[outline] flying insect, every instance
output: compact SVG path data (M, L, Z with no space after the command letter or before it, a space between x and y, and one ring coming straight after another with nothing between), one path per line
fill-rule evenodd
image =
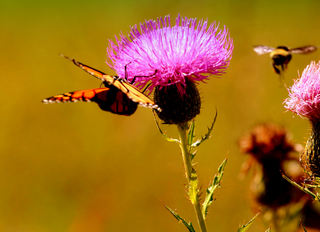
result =
M256 45L258 46L254 46L254 50L257 54L261 55L263 54L270 53L270 56L272 60L272 65L274 70L277 74L281 75L283 71L287 69L287 66L290 61L292 57L292 53L305 54L307 54L313 52L317 50L317 46L307 46L291 49L289 47L283 46L279 46L276 48L270 47L263 45Z

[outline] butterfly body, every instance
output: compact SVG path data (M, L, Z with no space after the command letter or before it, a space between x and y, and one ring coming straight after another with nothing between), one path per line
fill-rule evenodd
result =
M96 102L102 110L107 111L120 115L132 115L136 110L138 105L155 109L161 111L161 110L149 97L144 94L137 88L131 84L125 79L115 76L108 75L100 71L83 64L73 59L63 56L71 61L76 65L91 75L103 81L105 88L99 88L76 91L57 95L47 98L42 101L44 103L76 102L79 101L91 102Z
M254 46L254 50L257 54L261 55L263 54L270 53L270 56L272 60L272 65L275 72L281 76L282 72L286 70L288 64L292 58L292 53L306 54L309 53L313 52L317 50L317 47L313 46L307 46L291 49L285 46L279 46L276 48L270 47L263 45L257 45L259 46Z

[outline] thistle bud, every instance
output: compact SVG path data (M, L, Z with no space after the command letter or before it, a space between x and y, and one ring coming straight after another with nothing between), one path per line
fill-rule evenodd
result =
M167 86L160 88L158 85L155 89L154 98L155 103L163 110L160 112L156 111L158 117L162 120L167 124L180 124L189 121L194 118L200 113L201 101L199 93L195 83L190 80L186 77L185 94L182 95L178 90L180 83Z

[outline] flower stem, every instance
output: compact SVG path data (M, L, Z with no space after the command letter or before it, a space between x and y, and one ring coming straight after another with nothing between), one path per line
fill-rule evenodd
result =
M201 232L205 232L207 231L205 223L203 214L202 213L198 195L197 191L199 190L197 189L193 189L194 185L190 183L193 182L197 182L197 175L195 170L193 169L189 152L188 146L187 131L189 128L187 121L186 123L177 125L179 133L180 141L180 146L185 170L188 183L188 187L190 200L194 207Z
M320 153L319 149L320 145L320 124L319 120L311 120L311 134L306 144L305 150L301 158L306 160L303 161L306 162L307 166L311 171L313 176L315 176L320 177Z
M184 166L186 173L186 177L188 181L189 182L190 182L192 170L191 158L189 154L188 147L187 136L188 124L186 123L182 125L180 124L176 125L178 126L179 135L180 139L180 146L182 154L183 162L184 162Z

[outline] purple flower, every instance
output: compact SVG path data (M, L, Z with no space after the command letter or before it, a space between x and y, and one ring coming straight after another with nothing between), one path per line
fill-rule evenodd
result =
M133 80L141 87L151 80L151 84L148 89L151 91L157 86L161 88L165 86L176 84L178 90L181 95L185 94L186 78L193 82L197 82L207 80L209 76L213 74L219 76L223 74L228 66L232 57L233 43L226 28L219 30L219 24L213 23L208 27L208 21L202 20L183 18L178 15L175 26L170 27L170 16L153 20L146 21L140 24L140 32L135 24L131 29L127 39L122 33L119 40L116 36L117 45L111 41L107 50L109 57L111 61L107 62L116 72L121 77L126 77L129 82Z
M313 60L304 70L300 78L294 81L293 86L289 90L289 97L284 101L285 105L285 108L299 115L300 116L305 117L312 121L320 121L320 61L316 64Z

